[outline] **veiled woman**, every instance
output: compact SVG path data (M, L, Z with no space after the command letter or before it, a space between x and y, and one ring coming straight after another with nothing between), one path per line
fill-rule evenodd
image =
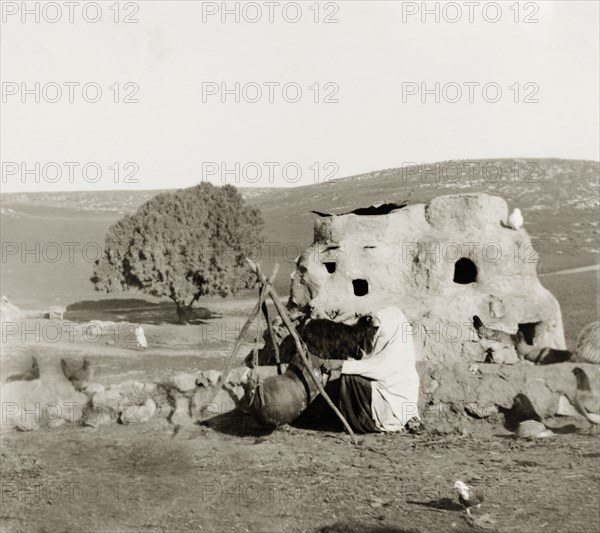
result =
M408 422L414 419L419 420L418 405L419 385L414 346L409 322L402 311L396 307L390 306L379 311L374 316L378 324L378 328L374 338L372 350L360 360L330 360L323 362L322 371L329 373L340 371L338 407L355 431L360 433L377 432L395 432L402 431Z

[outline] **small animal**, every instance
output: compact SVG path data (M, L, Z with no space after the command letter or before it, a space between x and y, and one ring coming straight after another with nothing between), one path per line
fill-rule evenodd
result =
M502 347L514 347L518 356L521 360L525 359L536 364L553 364L567 361L572 359L573 355L570 351L541 346L537 345L535 338L533 346L527 342L523 331L519 330L514 334L512 334L485 326L479 317L476 314L473 318L473 324L479 338L482 346L488 350L497 351Z
M535 344L531 345L526 342L524 334L520 329L516 333L515 347L520 359L525 359L536 364L552 364L559 363L571 360L573 356L572 352L553 348L536 346Z
M508 219L508 226L515 230L520 230L523 226L524 220L521 212L519 208L515 208L511 214Z
M468 485L459 480L454 483L454 488L458 495L459 502L466 510L469 515L471 514L471 508L475 507L479 508L484 499L483 489L477 488Z
M504 413L505 421L505 427L512 431L516 430L521 423L528 420L533 420L538 422L542 422L542 419L527 396L523 393L519 393L514 397L512 406L508 409L499 407L500 412Z
M516 343L516 339L515 335L499 330L487 327L477 315L473 315L473 324L477 334L480 339L486 341L486 340L508 346L512 346Z
M501 330L491 328L486 326L476 314L473 318L473 325L478 336L480 345L485 351L486 355L485 362L493 362L500 363L509 361L516 362L520 356L516 355L515 345L516 337L511 334Z
M22 373L9 375L6 382L17 381L30 381L34 380L39 379L40 375L39 365L36 358L32 356L32 363L31 368Z
M600 424L600 395L598 391L592 390L589 378L583 369L577 367L572 370L577 382L577 390L574 399L574 405L578 412L584 416L592 425L596 425Z
M554 432L545 425L540 416L527 396L523 393L519 393L514 397L512 406L509 410L499 405L499 411L504 414L506 428L515 433L518 438L529 439L536 439L554 437Z
M84 357L82 367L75 369L71 368L65 359L61 359L61 366L64 376L70 381L71 381L76 390L80 391L84 389L89 381L92 381L94 373L90 362Z
M355 324L349 325L342 322L325 319L311 319L296 328L310 354L322 359L346 359L350 358L361 359L364 352L370 352L375 334L378 326L371 315L365 315L360 317ZM279 345L281 363L288 363L296 357L297 353L295 343L291 335L287 335ZM275 363L271 341L267 340L266 344L259 352L259 365L267 365ZM245 360L247 366L251 366L252 354L251 352Z

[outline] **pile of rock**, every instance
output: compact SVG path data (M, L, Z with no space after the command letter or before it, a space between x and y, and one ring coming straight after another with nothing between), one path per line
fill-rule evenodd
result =
M163 416L176 426L187 425L206 420L237 408L244 394L244 385L251 370L245 366L231 370L226 383L213 400L221 374L215 370L201 371L194 373L179 373L159 383L130 380L122 383L107 386L94 382L82 383L76 391L72 383L62 376L51 376L29 381L16 381L4 384L2 388L3 419L2 429L33 430L43 427L57 427L66 421L92 427L98 427L117 423L126 424L138 424L146 422L155 416Z

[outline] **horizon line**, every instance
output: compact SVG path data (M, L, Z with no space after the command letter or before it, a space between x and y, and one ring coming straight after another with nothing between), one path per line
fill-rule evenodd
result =
M100 193L121 192L128 191L132 192L161 191L170 191L184 189L193 187L205 182L210 183L216 187L227 185L231 185L239 189L247 190L274 189L293 189L334 182L368 175L373 173L412 168L416 166L427 165L435 165L444 163L457 162L494 161L498 162L527 160L528 161L563 161L600 164L600 156L598 160L590 159L579 159L560 157L504 157L494 158L490 157L474 158L448 159L440 161L426 162L403 162L403 166L391 167L372 170L356 174L334 178L327 181L307 184L269 185L238 185L225 183L217 184L202 180L195 184L180 187L142 188L131 187L114 189L64 189L54 190L50 189L31 191L24 190L20 191L2 191L0 186L0 196L6 195L27 194L56 193Z

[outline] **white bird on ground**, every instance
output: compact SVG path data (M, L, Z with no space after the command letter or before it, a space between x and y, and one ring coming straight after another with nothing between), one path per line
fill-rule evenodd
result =
M520 230L523 226L524 220L520 208L515 208L511 214L508 219L508 226L515 230Z
M458 494L460 504L464 507L469 515L471 514L471 508L474 507L479 508L484 498L483 489L472 487L461 481L456 481L454 484L454 489Z

